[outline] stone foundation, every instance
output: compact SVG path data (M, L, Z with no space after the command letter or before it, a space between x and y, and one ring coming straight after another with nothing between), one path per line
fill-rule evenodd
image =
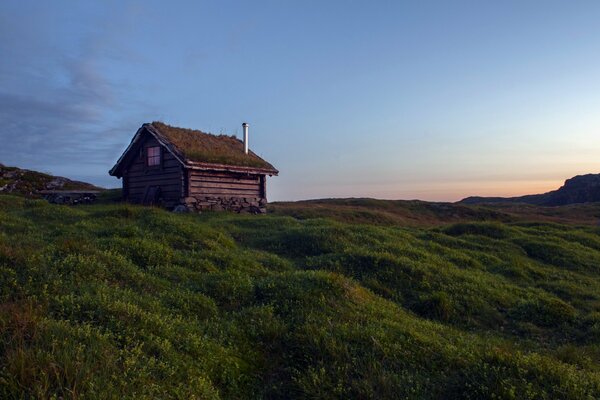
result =
M98 191L92 191L88 192L82 191L46 191L48 190L40 192L47 201L54 204L62 204L71 205L86 204L90 204L95 202L97 198Z
M194 197L187 197L183 199L181 203L191 212L213 211L228 211L240 213L265 214L267 201L265 198L245 197L204 197L196 196Z

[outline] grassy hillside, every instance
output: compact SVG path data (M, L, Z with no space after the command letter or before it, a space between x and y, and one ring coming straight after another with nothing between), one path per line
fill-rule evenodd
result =
M584 204L579 204L557 207L547 207L524 204L498 204L470 205L459 203L437 203L421 201L389 200L381 200L366 198L350 198L346 199L325 199L290 202L280 202L269 204L269 214L292 216L299 219L320 218L331 218L341 222L382 225L434 226L442 224L470 221L512 222L525 221L550 222L587 225L597 225L600 220L600 203Z
M539 222L467 222L423 228L386 224L347 223L327 218L296 219L281 215L249 216L228 214L178 215L159 210L120 204L65 207L9 196L0 196L0 398L202 398L432 398L599 399L600 395L600 231L595 227Z

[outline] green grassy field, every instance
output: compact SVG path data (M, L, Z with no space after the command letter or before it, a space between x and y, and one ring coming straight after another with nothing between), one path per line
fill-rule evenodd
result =
M270 214L292 216L299 219L322 218L329 218L348 223L383 225L424 226L430 226L469 221L517 222L522 221L549 222L584 225L597 225L600 221L600 203L576 204L558 207L543 207L526 204L504 203L469 205L458 203L435 203L415 200L411 201L401 200L381 200L366 198L351 198L347 199L325 199L288 202L279 202L268 205Z
M456 217L462 222L437 224L428 215L426 226L408 226L391 219L371 221L367 204L362 216L341 207L293 209L292 205L274 205L270 216L246 216L223 213L191 215L121 204L67 207L11 196L0 196L0 398L165 398L248 399L265 398L600 399L600 229L590 225L549 222L525 213L464 207L475 214ZM590 205L590 211L581 215L595 215L597 205Z

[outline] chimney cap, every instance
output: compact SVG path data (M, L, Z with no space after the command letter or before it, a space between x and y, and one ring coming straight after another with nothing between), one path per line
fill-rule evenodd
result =
M245 122L244 123L243 121L242 126L249 126L249 124Z

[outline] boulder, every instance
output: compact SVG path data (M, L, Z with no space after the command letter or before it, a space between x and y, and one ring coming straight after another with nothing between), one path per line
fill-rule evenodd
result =
M177 213L186 213L190 211L188 207L186 205L180 204L173 208L172 212Z

